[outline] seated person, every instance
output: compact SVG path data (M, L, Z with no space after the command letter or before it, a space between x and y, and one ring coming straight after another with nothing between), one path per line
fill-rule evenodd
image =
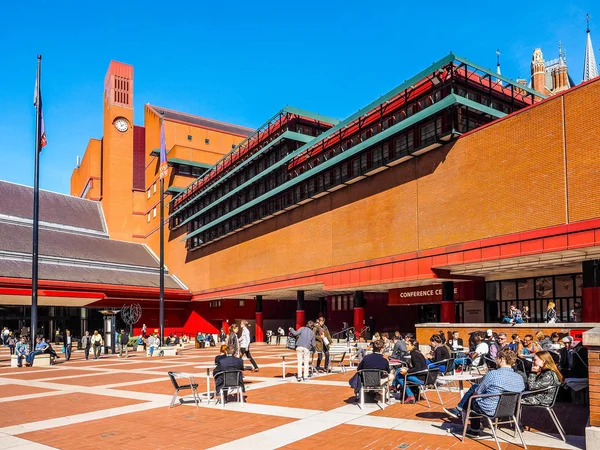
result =
M501 350L511 350L506 333L502 332L498 334L497 343L500 351Z
M565 378L588 378L588 350L579 342L574 345L572 336L565 336L562 340L565 346L560 351L560 370Z
M533 336L530 334L525 335L524 339L520 346L519 352L519 356L522 357L531 359L533 358L533 354L542 349L539 344L533 341Z
M563 381L563 377L555 364L550 352L542 350L534 354L533 364L527 382L529 390L535 390L555 386L557 389ZM549 390L541 393L524 396L522 398L522 403L529 405L551 405L556 390Z
M50 343L46 341L44 337L41 337L41 341L45 343L46 347L43 353L48 354L50 355L51 359L51 363L54 363L55 358L56 359L60 359L59 355L57 354Z
M520 312L515 305L511 305L510 310L507 316L503 319L503 323L506 323L519 324L523 323L521 310Z
M408 355L407 347L406 343L402 338L402 337L399 333L395 337L396 341L394 344L390 358L393 359L403 361L404 356Z
M44 351L48 348L48 344L39 337L36 338L36 343L34 351L30 352L26 357L26 366L32 366L36 355L44 353Z
M18 367L22 367L22 359L27 357L28 353L28 348L24 337L21 337L19 341L16 345L16 351Z
M457 351L462 350L463 348L463 342L462 338L459 337L459 333L458 331L454 331L452 332L452 336L448 341L448 345L452 350Z
M516 353L518 353L520 345L521 345L521 340L518 334L514 333L516 334L512 334L511 339L511 343L509 344L510 350L511 350Z
M216 346L216 344L214 338L212 334L211 334L209 335L208 336L207 341L208 341L210 346Z
M473 339L475 346L475 350L469 353L468 357L464 358L457 358L455 361L455 366L464 365L470 362L476 367L482 365L483 361L483 356L488 355L489 351L489 347L480 334L478 333L473 335Z
M173 341L173 345L179 345L180 343L180 339L177 335L176 332L173 336L172 343Z
M426 374L412 375L411 374L425 370L427 370L427 363L424 356L419 350L419 344L417 340L411 338L407 343L407 348L410 355L409 367L400 368L396 373L393 384L397 391L402 391L404 388L405 375L407 380L413 383L423 384L426 378ZM411 389L407 385L406 390L407 396L404 402L411 403L415 403L415 397ZM402 394L397 394L395 398L401 399Z
M385 375L382 372L381 383L383 385L389 381L390 367L388 360L382 355L385 343L380 339L372 342L373 353L365 355L357 367L357 372L364 369L378 369L384 371ZM360 393L360 383L355 383L355 393Z
M227 355L227 345L224 344L220 346L220 353L215 358L215 365L217 365L221 359L225 358Z
M495 394L506 392L522 392L525 388L525 384L522 377L511 369L516 360L516 354L510 350L501 350L497 356L496 361L498 369L487 373L480 384L474 384L465 394L459 403L456 408L444 408L444 411L453 418L461 418L463 410L467 408L469 399L472 395ZM477 398L472 401L471 408L474 412L490 416L495 415L499 397L491 397L487 398ZM472 437L479 437L481 434L481 423L479 418L472 418L470 427L467 431L467 436Z
M172 335L169 335L165 340L166 347L167 346L171 346L172 344Z
M220 395L220 392L224 384L224 379L222 372L235 370L244 371L244 365L241 358L234 356L236 349L234 346L226 346L226 355L219 355L215 358L216 366L213 372L213 374L215 381L215 390L217 395ZM245 390L243 380L243 374L240 379L240 385L245 393Z
M446 370L446 363L450 356L449 352L446 346L442 342L441 337L437 334L431 335L430 342L431 350L429 354L427 365L429 367L439 367L441 373L443 374ZM440 361L446 361L440 365L439 363Z

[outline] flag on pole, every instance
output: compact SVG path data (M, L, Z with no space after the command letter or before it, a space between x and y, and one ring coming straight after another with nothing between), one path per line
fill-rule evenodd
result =
M39 111L39 146L40 152L43 147L47 144L43 114L42 105L42 101L40 84L38 78L36 77L35 89L34 94L34 105Z
M160 160L159 165L160 179L167 177L168 173L168 163L166 153L165 135L164 126L164 120L161 120L160 144Z

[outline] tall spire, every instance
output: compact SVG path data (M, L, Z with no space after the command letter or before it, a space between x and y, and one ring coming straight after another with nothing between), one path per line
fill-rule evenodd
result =
M587 28L586 49L585 54L583 76L583 81L587 81L593 78L598 77L598 70L595 57L590 34L589 21L591 16L588 14L586 14L586 18Z
M498 75L501 75L500 62L500 53L499 49L496 50L497 60L497 69L496 71Z

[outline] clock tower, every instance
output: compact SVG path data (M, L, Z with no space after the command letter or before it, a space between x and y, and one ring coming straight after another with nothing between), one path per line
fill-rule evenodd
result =
M134 192L133 180L134 148L133 103L133 66L111 60L105 79L104 96L104 116L101 163L101 200L109 233L111 238L130 241L136 226L136 218L133 214Z

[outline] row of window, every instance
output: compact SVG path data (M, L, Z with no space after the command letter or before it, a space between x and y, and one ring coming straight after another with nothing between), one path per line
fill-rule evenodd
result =
M154 207L147 215L147 221L148 223L152 220L150 219L156 218L157 214L157 207Z
M331 309L333 312L338 311L349 311L354 309L354 295L339 295L331 297Z
M203 172L204 172L202 168L183 164L178 165L178 174L187 176L191 175L195 177L197 177L201 176Z
M222 300L215 300L209 302L209 308L213 309L222 307ZM245 300L238 300L236 305L238 308L242 308L245 307Z

